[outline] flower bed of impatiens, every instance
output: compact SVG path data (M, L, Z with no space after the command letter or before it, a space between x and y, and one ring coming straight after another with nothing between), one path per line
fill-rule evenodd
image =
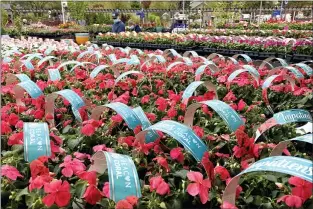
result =
M312 61L301 63L288 63L282 59L272 57L262 61L255 61L243 54L230 57L214 54L204 58L192 50L181 55L172 49L152 51L103 45L78 46L72 42L60 42L31 38L27 40L10 39L2 40L1 103L1 173L2 207L11 209L24 208L114 208L118 209L145 208L157 209L202 208L221 208L225 209L246 208L309 208L313 205L312 186L312 148L310 140L312 129L313 95L312 91L313 79Z
M134 43L138 44L157 44L161 46L164 45L170 46L171 45L175 46L194 47L203 47L216 50L218 49L232 51L232 50L251 51L254 53L264 52L269 53L277 53L285 55L297 54L313 56L313 43L312 38L302 39L296 39L273 37L259 37L237 36L214 36L194 34L190 34L186 35L182 34L158 33L136 33L126 32L117 34L113 33L100 34L97 38L97 40L107 42L120 42L126 44L130 44Z
M277 29L269 30L247 29L245 30L243 29L190 29L182 32L185 34L193 33L210 35L221 36L225 35L228 36L234 35L239 36L239 35L254 36L260 36L264 37L275 36L282 36L288 38L308 38L313 36L313 34L312 30L281 30Z

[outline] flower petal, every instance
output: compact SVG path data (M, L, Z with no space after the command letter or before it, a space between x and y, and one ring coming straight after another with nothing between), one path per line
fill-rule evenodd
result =
M191 196L195 196L199 194L199 184L197 183L192 183L187 186L187 191Z
M196 172L190 171L192 172L188 172L187 175L188 179L191 181L197 182L201 182L203 180L203 176L200 172Z
M43 198L42 201L46 206L51 207L53 204L55 200L55 195L53 194L49 194Z

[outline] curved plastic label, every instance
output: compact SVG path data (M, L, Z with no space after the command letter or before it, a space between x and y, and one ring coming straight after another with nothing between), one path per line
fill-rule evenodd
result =
M31 80L26 74L8 74L6 81L6 84L11 84L17 81L17 79L21 82L22 82L26 81Z
M254 78L257 83L258 86L259 84L259 73L257 76L253 71L252 73L251 69L238 69L240 70L236 70L230 74L227 81L230 82L234 80L238 75L244 72L246 72L250 73L250 75Z
M92 78L95 78L98 74L98 73L108 67L110 66L107 65L100 65L95 68L93 70L90 74L91 79Z
M174 67L178 65L185 65L189 66L184 62L179 62L181 61L177 62L174 62L169 65L166 69L167 73L169 71Z
M235 131L241 126L245 124L243 121L236 111L232 109L229 105L219 100L210 100L208 101L204 101L197 103L192 104L189 106L187 108L184 119L184 124L185 124L190 127L194 126L193 125L193 120L196 109L202 106L202 105L206 105L210 107L217 112L219 116L223 119L233 133Z
M50 80L54 81L62 79L61 78L61 77L60 73L58 69L48 69L49 76Z
M233 64L238 65L239 64L237 60L235 58L231 57L227 57L227 59L229 59Z
M166 49L166 51L165 49L163 53L165 57L166 56L172 55L174 57L178 56L179 58L181 56L176 50L172 49Z
M10 63L13 59L9 57L4 57L2 61L4 63Z
M223 202L227 202L235 206L236 187L237 188L241 175L252 172L277 172L287 174L301 178L309 182L313 183L312 170L312 161L300 158L287 156L277 156L265 158L254 163L249 167L237 175L238 176L233 177L226 187L222 199Z
M17 88L18 86L24 89L31 97L35 99L42 95L43 95L43 93L40 88L39 88L37 84L30 80L27 80L17 84L18 85L13 88Z
M44 62L49 61L49 64L52 65L53 65L53 61L51 60L56 59L58 59L54 56L49 56L45 57L38 62L37 65L38 66L42 65Z
M74 65L81 64L81 62L76 61L72 60L74 61L69 61L61 63L57 68L57 69L61 69L63 66L64 70L67 70L67 65L71 65L76 64Z
M183 55L183 57L189 57L190 55L194 57L198 57L198 54L194 51L186 51Z
M36 123L24 122L23 124L23 128L24 150L24 157L25 161L30 162L42 156L47 156L47 157L51 156L50 140L49 131L47 123Z
M303 70L304 70L307 75L312 76L313 74L313 69L309 66L303 63L298 63L294 65L297 66L301 68Z
M100 151L93 155L91 159L94 163L90 167L89 171L95 171L102 174L108 169L109 183L110 193L110 197L113 201L117 202L124 199L129 196L135 196L139 198L141 197L141 192L140 183L137 171L135 165L133 161L129 156L115 153Z
M292 141L306 142L307 143L313 144L313 138L312 134L307 134L303 136L301 136L284 141L281 142L274 147L270 155L271 156L278 156L282 154L284 149L288 147L286 146Z
M86 51L85 51L81 53L77 56L77 59L80 59L84 57L84 56L88 54L92 54L94 52L92 50L94 49Z
M288 66L288 63L283 59L274 57L270 57L264 60L264 61L269 63L273 61L274 60L275 60L279 61L280 65L284 67L284 66ZM262 66L263 67L261 64L260 68Z
M85 104L82 98L75 92L69 89L64 89L66 90L57 91L59 92L53 92L62 96L70 102L73 108L77 109L77 110L82 107L86 105Z
M152 61L155 57L156 58L158 62L163 63L167 62L166 61L164 57L162 55L148 54L148 55Z
M181 57L176 60L178 63L178 61L182 61L188 66L192 66L193 62L192 61L189 57Z
M113 65L124 63L128 63L130 60L127 58L120 58L122 59L115 60L113 63Z
M192 129L182 124L175 121L169 120L165 120L157 123L151 126L137 134L136 137L140 142L144 142L144 138L148 131L152 130L161 131L173 137L185 147L185 149L189 151L197 161L201 161L204 154L207 150L207 147L199 137L194 133Z
M24 66L29 70L34 70L34 67L32 63L28 60L21 60L22 64L22 66Z
M138 57L135 55L131 55L130 58L127 63L129 65L140 65L140 61Z
M21 57L21 59L27 58L28 61L32 60L34 58L42 59L44 57L40 56L43 54L39 53L33 53L31 54L27 54Z
M91 118L97 120L99 120L101 114L105 109L107 107L112 109L118 113L125 121L128 126L133 130L139 125L141 125L141 121L130 107L122 103L118 102L114 102L105 105L99 106L96 107L92 112Z
M184 91L182 96L182 100L185 105L189 104L188 103L189 98L190 98L198 87L203 84L205 85L208 91L214 91L215 95L215 99L218 99L217 96L216 86L212 83L209 81L195 81L191 83L190 83L186 89Z
M312 118L310 114L311 113L306 110L300 109L290 109L292 110L287 110L279 112L273 115L273 117L267 120L267 121L260 125L260 126L256 132L256 136L255 141L256 142L259 137L267 130L274 126L279 125L281 125L296 122L312 122Z
M55 50L51 47L49 47L45 50L44 54L47 55L48 55L53 51Z
M140 106L133 109L133 110L141 122L142 126L142 130L144 130L151 126L151 124L141 107ZM145 141L147 143L153 142L158 138L160 137L156 131L155 130L151 130L146 134Z
M110 54L106 57L108 57L113 64L117 59L115 55L116 54Z
M244 54L238 54L231 56L235 59L236 59L240 56L244 58L244 59L247 63L252 61L252 60L248 55Z
M218 68L212 61L207 61L207 64L202 65L198 67L195 73L195 80L198 81L200 80L201 76L204 72L207 67L209 68L212 73L215 73L220 70Z
M116 84L122 79L126 76L132 74L138 74L143 75L145 74L139 71L128 71L123 73L115 80L115 84Z

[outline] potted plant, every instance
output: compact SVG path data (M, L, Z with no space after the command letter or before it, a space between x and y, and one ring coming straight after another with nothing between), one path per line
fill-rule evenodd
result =
M156 28L156 32L162 32L163 28L162 26L160 17L156 17L155 20Z

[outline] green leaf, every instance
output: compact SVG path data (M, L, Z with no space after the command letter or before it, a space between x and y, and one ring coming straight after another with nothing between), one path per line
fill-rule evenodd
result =
M75 186L75 194L79 200L80 199L81 199L86 189L87 183L88 182L80 181L82 182L78 182Z
M172 175L178 177L179 177L183 179L186 179L188 171L183 169L178 171L177 171Z
M84 137L79 137L81 138L73 139L68 140L68 146L70 149L74 149L81 141L83 138Z
M254 199L253 196L249 196L249 197L243 200L247 203L251 203L253 200Z
M28 189L28 187L23 188L25 189L20 190L17 194L15 199L16 201L20 201L22 196L29 194Z
M62 133L63 134L69 133L68 132L72 127L69 125L67 125L67 126L63 128Z
M267 174L268 175L262 175L262 177L268 180L273 182L277 182L277 180L276 176Z
M262 206L264 206L265 209L272 209L273 207L271 203L272 202L267 202L269 203L263 203Z

